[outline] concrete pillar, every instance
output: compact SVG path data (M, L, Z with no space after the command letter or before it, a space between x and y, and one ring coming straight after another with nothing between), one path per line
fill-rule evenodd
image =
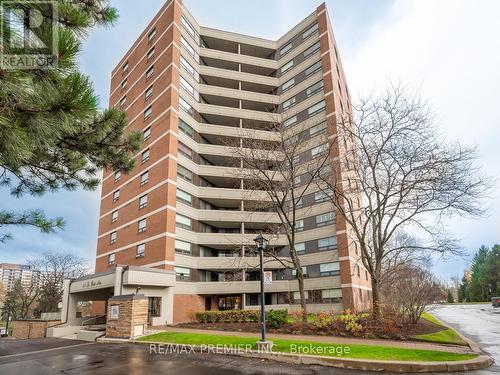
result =
M116 266L115 271L115 275L114 292L114 296L118 296L122 294L122 281L123 267L121 266Z
M61 322L67 322L68 318L68 306L69 302L70 290L71 280L66 278L63 282L63 296L62 300L61 317Z
M167 325L172 324L173 324L173 320L174 298L174 287L167 287L166 291L162 308L165 308L165 313L166 323Z

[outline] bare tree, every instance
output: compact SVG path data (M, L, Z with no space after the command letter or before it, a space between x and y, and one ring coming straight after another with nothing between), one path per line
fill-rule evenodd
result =
M443 219L452 215L482 216L484 212L480 203L491 187L487 177L483 176L475 166L478 156L476 148L464 147L457 143L447 144L436 130L433 117L427 105L421 102L418 96L399 86L391 85L384 94L363 100L353 108L353 114L337 117L336 132L331 137L331 149L334 156L331 166L331 173L322 174L321 187L328 190L331 203L346 220L349 240L359 243L362 263L371 275L372 297L375 313L379 313L380 284L383 280L387 264L395 261L401 264L400 260L417 252L428 257L432 253L445 254L459 252L458 242L445 232ZM417 243L399 236L410 228L424 238Z
M436 302L441 301L446 297L445 290L438 280L434 276L430 271L414 264L407 264L400 267L385 278L381 285L382 287L382 299L386 307L390 309L400 324L415 324L428 306Z
M40 312L54 312L58 310L58 303L62 300L63 290L63 283L64 279L81 277L89 271L85 261L81 258L69 253L63 253L45 252L39 256L31 259L28 262L37 275L40 292L39 304L38 308Z
M328 143L325 136L325 148L320 150L316 158L308 161L300 161L301 154L310 147L309 143L303 141L302 131L307 129L308 123L303 123L288 129L283 122L274 125L275 131L272 138L264 140L250 137L245 137L240 146L233 148L234 156L241 159L241 171L244 188L253 191L247 199L251 200L257 190L265 193L268 199L259 202L260 209L266 208L270 212L276 213L279 218L279 225L269 225L266 231L270 236L286 236L290 257L286 259L273 251L273 246L265 255L281 262L282 266L293 270L299 286L300 301L304 322L307 318L307 310L304 287L304 275L299 255L296 248L296 235L302 228L298 226L298 222L302 217L298 216L299 210L307 210L302 204L302 200L305 194L310 193L315 187L315 181L329 158L328 151ZM245 206L252 203L244 201Z
M36 279L32 279L30 283L26 285L22 285L21 280L16 280L11 290L7 292L5 301L2 307L2 315L9 315L14 319L28 319L33 312L39 297L40 297L40 289Z

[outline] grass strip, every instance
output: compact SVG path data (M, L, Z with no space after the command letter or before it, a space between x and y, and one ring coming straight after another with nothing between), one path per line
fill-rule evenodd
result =
M273 351L278 352L286 353L319 355L331 357L336 357L392 361L411 361L426 362L455 361L471 359L478 355L447 352L423 349L412 349L392 347L377 345L352 344L346 345L313 341L273 339ZM247 337L177 332L162 332L139 338L140 341L175 344L194 345L221 345L235 347L243 345L247 345L256 351L256 342L259 337Z
M445 329L434 333L428 334L416 335L412 337L412 338L424 341L447 344L451 344L467 346L467 344L460 336L456 331L450 328ZM437 320L432 314L425 312L420 317L438 325L445 327L442 323Z

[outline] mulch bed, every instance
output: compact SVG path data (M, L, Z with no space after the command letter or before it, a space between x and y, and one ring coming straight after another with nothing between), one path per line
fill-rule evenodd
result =
M424 319L419 319L418 323L399 326L393 324L387 323L383 325L374 321L368 320L364 322L365 329L357 337L405 340L409 339L415 335L435 333L447 328ZM294 323L286 324L277 329L268 328L268 332L273 333L307 335L316 335L333 336L352 337L354 336L338 327L334 330L328 328L323 330L315 328L312 324ZM260 333L261 327L260 322L244 323L229 323L225 322L205 323L194 323L184 323L176 325L176 327L209 330L230 331L237 332Z

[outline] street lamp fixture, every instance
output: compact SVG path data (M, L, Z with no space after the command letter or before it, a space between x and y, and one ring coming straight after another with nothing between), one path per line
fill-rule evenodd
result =
M264 273L263 258L263 254L267 247L269 241L260 234L254 239L257 246L259 252L260 264L260 292L261 296L260 300L261 314L261 341L257 341L257 347L258 351L270 351L273 345L272 341L266 341L266 326L265 305L264 282Z

